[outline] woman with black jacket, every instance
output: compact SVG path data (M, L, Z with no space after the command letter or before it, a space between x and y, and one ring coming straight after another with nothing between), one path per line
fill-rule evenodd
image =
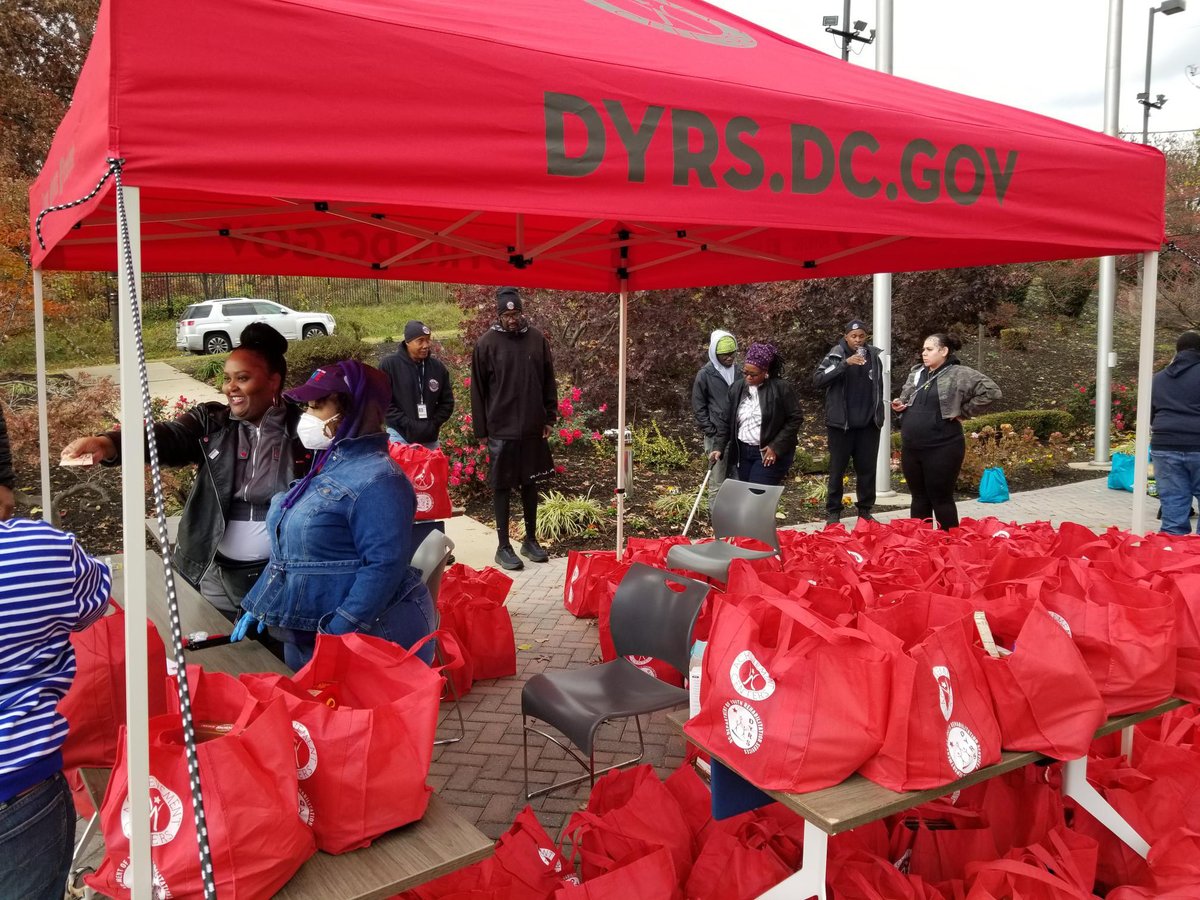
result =
M768 343L754 343L747 351L741 377L730 388L729 416L720 426L715 447L710 456L715 462L728 452L727 477L758 484L780 485L787 476L792 464L803 417L799 402L790 384L782 378L782 362L775 347Z
M286 383L286 339L267 324L253 323L244 329L239 347L230 353L225 365L222 389L229 403L212 401L194 405L172 421L154 425L159 459L166 466L195 465L199 469L181 516L173 560L176 571L232 622L240 615L240 601L264 569L271 549L265 519L272 497L309 470L313 454L296 438L301 409L284 403L281 395ZM112 431L101 435L76 439L62 451L64 460L91 454L94 460L111 465L120 464L120 432Z

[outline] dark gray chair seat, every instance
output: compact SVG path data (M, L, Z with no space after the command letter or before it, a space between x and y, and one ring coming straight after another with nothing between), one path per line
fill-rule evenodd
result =
M778 555L780 546L776 529L776 513L784 486L759 485L727 478L722 484L712 504L711 517L716 540L702 544L678 544L669 549L666 559L667 566L699 573L722 583L727 580L729 566L734 559L760 559ZM774 551L758 551L739 548L722 539L735 537L750 538L772 547Z
M629 662L625 656L649 656L667 663L681 673L687 672L693 626L710 586L645 564L633 564L621 580L614 595L610 618L613 641L618 658L606 663L568 671L541 673L528 679L522 690L523 752L526 799L590 780L593 785L596 775L641 761L645 748L639 716L688 704L688 692L667 684ZM539 734L560 747L586 770L584 775L529 792L528 733ZM610 720L633 717L639 735L639 755L597 771L595 767L595 736L598 728ZM565 736L565 740L530 724L530 719L543 721ZM587 755L581 757L572 744Z
M687 691L649 676L627 660L619 659L597 666L565 672L535 675L526 682L522 692L522 710L526 714L551 723L587 755L591 756L596 729L611 719L624 718L680 706L688 701Z

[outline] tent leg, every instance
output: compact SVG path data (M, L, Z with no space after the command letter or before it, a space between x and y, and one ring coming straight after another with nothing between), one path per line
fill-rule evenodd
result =
M1135 458L1131 531L1140 535L1146 531L1146 492L1148 480L1148 462L1150 443L1150 425L1153 371L1156 330L1156 302L1158 267L1158 251L1143 254L1144 268L1140 333L1138 377L1138 405L1135 436Z
M130 878L133 900L152 898L150 844L148 689L146 623L147 619L145 527L146 503L144 466L145 442L137 344L132 309L129 276L122 263L132 257L137 295L141 296L140 191L135 187L120 187L127 212L129 246L119 238L118 254L120 370L122 480L124 572L126 624L125 638L127 666L127 754L130 786L145 786L130 790L131 855Z
M894 497L897 493L892 489L891 460L891 347L892 275L887 272L873 275L872 339L881 352L884 420L881 429L879 450L877 455L876 470L877 497Z
M39 450L42 520L53 523L52 495L50 477L48 424L48 396L46 366L44 308L43 297L43 276L41 270L34 268L33 276L37 400L38 404Z
M626 393L628 280L625 276L620 279L618 346L618 400L616 498L617 503L616 528L616 552L619 558L624 549L624 522L626 477L625 463L626 443Z

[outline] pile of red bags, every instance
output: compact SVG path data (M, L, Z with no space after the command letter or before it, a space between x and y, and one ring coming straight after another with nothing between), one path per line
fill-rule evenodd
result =
M764 788L802 792L834 785L855 771L896 792L936 787L997 762L1002 750L1036 751L1061 760L1081 757L1106 717L1146 709L1173 696L1200 697L1200 541L1155 535L1139 537L1114 529L1099 535L1079 526L1019 525L969 519L949 534L912 521L814 533L780 532L786 556L782 572L765 571L735 560L724 592L710 596L701 619L710 622L701 683L701 711L686 727L699 743L714 748L742 776Z
M511 617L505 603L512 586L512 579L491 566L478 571L459 562L447 568L442 580L437 605L440 617L440 628L450 633L457 640L464 665L447 669L446 674L451 680L459 698L466 694L474 681L508 676L516 674L516 647Z
M187 672L210 851L217 890L221 896L265 897L275 894L318 848L334 854L369 845L377 836L422 817L431 791L427 782L444 679L414 654L421 644L407 650L382 639L354 633L340 636L319 635L312 660L291 678L272 674L249 674L237 679L190 665ZM196 897L203 894L177 687L170 678L159 695L166 709L150 720L151 855L157 896ZM99 813L107 853L88 884L110 897L129 898L129 794L124 729L120 730L112 776ZM435 632L454 655L453 638Z

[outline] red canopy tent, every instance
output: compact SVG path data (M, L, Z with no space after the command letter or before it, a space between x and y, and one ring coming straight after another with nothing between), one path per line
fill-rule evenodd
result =
M117 210L109 159L120 159L130 234L121 251L135 271L121 285L128 293L140 270L304 274L621 291L619 442L624 436L624 313L627 290L832 276L1142 252L1152 261L1163 234L1164 159L1158 152L1047 118L844 64L699 0L440 0L105 0L75 96L30 196L36 303L41 308L41 269L112 270L118 259ZM143 454L132 315L123 318L123 455ZM125 487L126 583L143 578L141 477L132 468ZM144 660L144 633L133 627L128 658ZM135 847L145 847L144 817L134 810ZM130 623L144 618L144 598L128 605ZM148 858L135 851L135 869L148 878ZM131 713L131 744L146 740ZM1137 433L1148 437L1148 403Z

